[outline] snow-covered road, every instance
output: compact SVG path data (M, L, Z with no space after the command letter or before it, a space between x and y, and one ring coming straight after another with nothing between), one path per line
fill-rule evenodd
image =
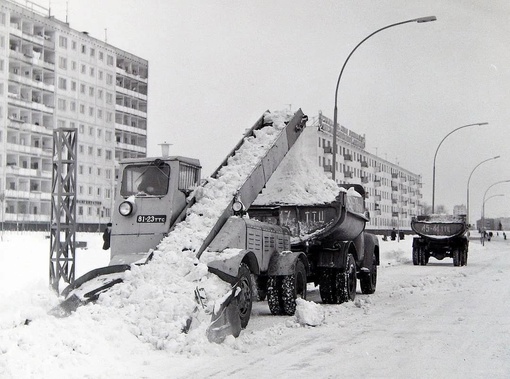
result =
M326 322L318 327L298 327L290 318L270 316L265 303L257 304L256 311L246 331L242 334L240 351L215 357L191 357L175 371L176 377L249 378L271 377L276 378L302 377L333 378L356 376L364 378L408 378L412 377L447 378L508 378L510 373L510 242L497 239L483 247L476 241L471 241L468 265L464 267L453 267L451 258L440 261L431 258L428 266L413 266L411 260L410 238L400 242L382 242L383 258L379 273L377 292L372 295L357 294L356 302L340 305L323 305L326 309ZM312 289L308 300L320 302L317 289Z
M0 378L30 378L158 378L342 378L355 376L365 378L510 378L510 242L499 236L483 246L476 240L471 240L468 265L464 267L454 267L450 258L439 262L432 257L428 266L413 266L411 259L412 237L399 241L381 241L381 265L379 269L377 292L372 295L357 294L356 301L338 305L320 305L325 312L325 321L317 327L300 326L295 317L271 316L266 302L255 303L252 317L248 326L237 339L229 338L221 345L212 344L189 334L178 342L185 347L181 352L159 350L135 337L133 330L114 314L97 310L81 311L66 319L55 319L45 314L56 300L47 289L48 241L38 234L7 234L0 245ZM89 249L77 251L77 270L83 272L108 263L108 253L101 250L101 234L80 235L79 240L87 240ZM307 300L321 303L318 290L312 286ZM27 317L33 320L29 325L22 324Z

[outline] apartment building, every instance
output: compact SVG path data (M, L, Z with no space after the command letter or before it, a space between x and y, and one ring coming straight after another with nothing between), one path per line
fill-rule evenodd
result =
M337 126L337 142L336 163L335 167L332 166L333 158L333 121L319 112L312 125L316 131L316 153L318 165L331 176L334 169L336 182L340 184L359 184L363 185L367 194L366 203L371 215L371 220L366 229L384 231L393 229L410 230L410 222L412 217L422 213L423 209L421 187L422 189L421 175L413 173L401 167L364 150L366 142L365 137L354 132L341 125Z
M11 229L47 229L51 214L53 143L53 133L56 128L76 128L77 145L76 212L80 230L96 230L111 219L117 162L122 158L146 156L147 140L148 61L90 36L85 32L72 29L69 25L50 16L47 10L27 1L22 4L4 0L0 0L0 200L2 204L2 225Z

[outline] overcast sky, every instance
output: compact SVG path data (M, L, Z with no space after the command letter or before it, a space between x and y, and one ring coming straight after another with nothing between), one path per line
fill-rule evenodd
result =
M510 179L510 131L510 2L506 0L435 0L421 1L399 0L332 0L312 1L296 0L206 1L180 0L53 0L37 2L47 7L51 3L52 14L64 21L68 3L68 20L72 28L88 32L95 37L149 60L148 155L159 155L161 141L172 142L171 153L199 158L203 166L203 176L209 175L238 141L245 129L252 126L265 110L301 109L313 119L320 111L333 119L335 87L340 70L350 51L369 34L386 25L419 17L435 15L438 21L429 23L410 23L385 30L366 41L352 56L343 74L338 93L339 123L366 137L368 151L423 176L424 202L432 203L432 175L434 154L441 140L456 127L479 122L489 122L488 126L463 128L449 136L439 148L436 163L436 205L446 205L451 212L455 204L466 204L467 181L472 170L482 161L498 155L502 158L482 164L472 175L470 190L471 218L479 218L485 191L494 182ZM510 216L510 182L492 187L486 196L505 194L486 201L486 216Z

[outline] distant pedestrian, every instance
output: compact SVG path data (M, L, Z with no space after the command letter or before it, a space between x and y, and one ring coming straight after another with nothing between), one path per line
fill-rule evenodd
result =
M504 231L503 234L504 240L506 240L506 234Z
M104 231L103 236L103 242L104 240L103 246L103 250L108 250L110 247L110 243L111 231L112 223L108 223Z
M393 230L391 232L391 240L393 241L397 240L396 239L397 234L395 228L393 228Z

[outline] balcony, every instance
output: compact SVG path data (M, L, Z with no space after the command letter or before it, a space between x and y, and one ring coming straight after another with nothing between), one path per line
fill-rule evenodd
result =
M325 146L324 148L323 146L324 154L332 154L333 151L331 146Z
M361 176L361 182L366 184L367 183L369 182L369 178L367 176L363 176L362 178Z
M361 167L368 168L369 166L367 161L363 160L362 162L361 160Z
M332 173L333 172L332 165L325 165L323 166L324 172L328 172Z
M374 181L374 185L375 187L379 187L381 186L381 182L380 179L375 179Z
M398 186L394 186L392 185L391 187L393 192L398 192L399 188L398 190Z
M353 178L353 172L351 171L345 171L344 173L344 177L347 178Z
M344 157L344 161L351 161L352 163L353 158L352 160L352 155L350 154L344 154L343 157Z
M398 179L399 177L398 173L392 173L391 175L392 179Z

